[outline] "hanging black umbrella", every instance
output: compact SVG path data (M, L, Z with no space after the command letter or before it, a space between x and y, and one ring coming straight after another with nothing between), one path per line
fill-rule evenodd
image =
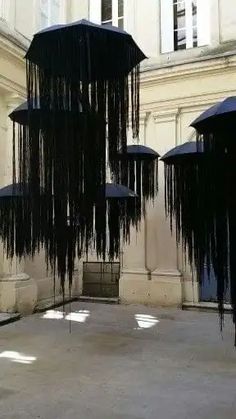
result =
M222 170L223 157L221 160L221 165L215 163L208 154L203 152L202 144L199 145L195 142L182 144L176 147L167 153L162 159L165 164L165 193L166 213L170 216L171 230L174 219L175 221L177 242L181 244L183 248L184 254L187 254L191 267L196 270L199 282L207 281L210 273L213 269L217 282L217 293L221 323L221 327L223 323L223 305L228 288L227 267L226 257L227 251L227 218L225 210L225 188L221 188L225 181L224 173ZM221 184L216 181L219 177L219 172L221 177Z
M129 242L131 226L138 227L136 210L138 197L136 193L125 186L120 184L110 183L105 183L105 191L106 203L105 201L106 212L101 204L102 200L98 199L98 203L96 207L96 215L95 222L98 228L96 230L97 248L100 243L100 255L102 254L104 261L107 256L111 261L119 257L121 246L121 237L124 242Z
M206 184L204 173L206 165L203 152L198 150L196 142L187 142L168 151L161 159L165 165L165 199L166 213L170 218L171 231L173 227L173 221L175 221L177 242L182 244L184 250L188 255L191 266L196 262L197 271L199 278L201 277L202 267L204 265L205 253L200 251L202 243L206 247L205 232L203 227L208 220L205 198L205 188L202 186ZM195 260L195 254L198 255L200 260ZM204 193L200 194L201 190Z
M135 145L128 145L125 154L121 150L119 154L120 166L121 182L137 192L137 193L144 201L143 206L145 206L145 201L151 198L154 199L157 194L158 190L158 162L159 154L154 150L149 147L142 145L137 144Z
M128 145L127 148L126 152L123 157L138 160L138 159L142 160L146 159L150 160L152 159L154 160L158 158L160 156L159 155L156 151L151 148L144 145L136 144L132 144L134 145Z
M202 114L191 123L191 126L196 129L199 134L211 133L211 130L215 131L216 127L223 125L222 128L226 128L227 125L235 121L236 113L236 96L232 96L227 98L204 111Z
M198 148L197 143L194 141L189 141L175 147L166 153L161 159L165 164L171 164L173 161L173 164L181 161L187 158L190 159L192 158L195 159L197 155L197 157L203 156L203 147Z
M233 320L236 327L236 262L235 258L236 248L236 205L235 192L236 170L236 146L234 137L236 110L236 97L230 97L210 108L198 117L191 125L197 130L198 138L198 145L202 144L205 152L208 157L208 163L206 177L212 190L218 191L218 200L214 202L214 211L212 215L213 222L215 227L210 226L208 232L208 236L214 238L214 246L212 246L211 255L214 266L214 271L217 283L217 296L221 318L221 326L223 321L224 306L223 305L228 288L230 288L231 299L231 303L233 310ZM236 343L236 332L235 334L235 345Z
M29 49L26 55L26 59L42 68L53 71L54 75L66 75L77 80L84 81L101 80L114 78L114 74L122 76L129 73L134 67L146 57L140 49L136 45L131 35L118 27L110 26L101 26L84 19L68 24L54 25L35 34ZM80 58L86 53L86 62L82 64Z
M125 186L123 185L111 183L106 183L105 188L106 188L105 193L106 199L121 199L134 198L138 196L136 193Z

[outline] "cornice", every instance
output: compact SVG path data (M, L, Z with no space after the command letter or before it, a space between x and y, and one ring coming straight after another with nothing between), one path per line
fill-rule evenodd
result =
M234 96L236 93L236 88L235 91L228 89L230 90L223 90L219 92L215 93L204 93L197 95L193 95L187 96L183 98L164 99L146 103L141 103L140 111L143 112L145 111L155 116L160 117L160 115L165 115L173 116L173 114L178 114L181 110L181 113L186 112L200 112L204 109L213 105L217 102L228 96Z
M26 93L25 86L23 86L15 82L11 79L4 76L0 74L0 88L7 92L13 92L17 94L24 100Z
M213 58L206 60L201 61L197 60L192 62L169 66L162 66L162 67L146 69L146 70L141 72L141 88L147 88L155 86L160 83L162 84L166 82L174 81L179 80L182 78L192 78L201 77L207 75L216 74L222 72L235 72L236 68L236 55L231 55L233 56L228 56Z
M24 65L24 60L25 50L24 50L15 44L9 39L7 38L0 32L0 57L3 52L6 55L10 56L16 60L21 64Z

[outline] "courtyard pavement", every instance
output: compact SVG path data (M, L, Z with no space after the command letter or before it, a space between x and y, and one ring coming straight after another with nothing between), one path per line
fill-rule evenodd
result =
M106 305L80 302L67 305L65 315L58 309L30 316L0 328L0 419L175 419L236 419L236 351L233 346L234 338L230 316L226 315L223 339L220 333L217 314L181 311L182 310L148 308L143 306Z

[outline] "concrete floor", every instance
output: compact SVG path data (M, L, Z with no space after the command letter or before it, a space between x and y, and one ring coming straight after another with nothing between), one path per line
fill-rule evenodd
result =
M0 418L15 419L208 419L236 419L236 351L233 347L233 330L229 316L227 315L223 341L219 331L217 314L211 313L186 312L168 309L164 310L139 306L115 306L87 303L73 303L71 309L72 333L69 333L70 317L58 312L41 313L23 319L16 323L4 326L0 330Z

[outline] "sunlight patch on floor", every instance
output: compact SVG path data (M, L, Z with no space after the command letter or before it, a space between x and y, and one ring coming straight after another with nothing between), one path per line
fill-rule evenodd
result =
M134 329L137 330L148 329L154 327L159 321L155 316L143 314L136 314L135 317L135 319L138 325L139 326Z
M80 310L73 312L69 313L65 313L61 311L52 310L48 310L42 317L44 319L54 319L58 320L63 319L80 323L85 323L87 319L90 315L90 311L88 310Z
M29 356L18 352L12 351L4 351L0 353L0 358L3 358L11 360L12 362L24 364L32 364L37 358L33 356Z

